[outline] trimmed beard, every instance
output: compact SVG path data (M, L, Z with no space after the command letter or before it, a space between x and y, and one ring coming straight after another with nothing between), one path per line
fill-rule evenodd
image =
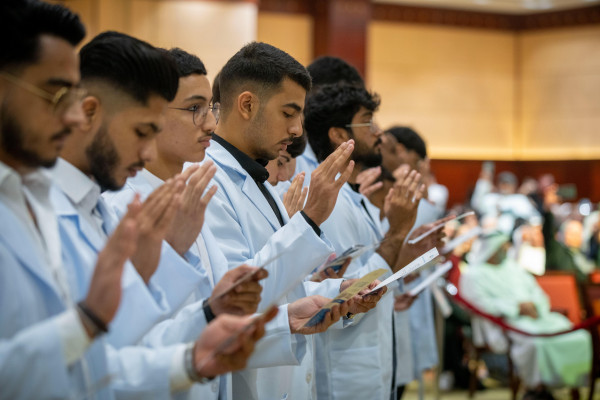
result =
M116 168L121 161L113 141L108 134L108 129L106 124L102 124L91 143L85 150L90 168L90 172L103 191L107 190L114 191L120 190L123 186L116 181L113 175Z
M58 155L52 159L46 159L42 158L36 153L25 148L24 143L24 139L25 135L22 128L18 124L16 120L7 110L6 104L1 108L0 115L0 146L10 155L29 167L36 168L42 167L49 168L53 167L58 159ZM67 129L52 136L68 134L71 129Z

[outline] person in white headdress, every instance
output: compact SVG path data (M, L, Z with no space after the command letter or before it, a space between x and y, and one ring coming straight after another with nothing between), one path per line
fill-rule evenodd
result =
M533 334L542 334L562 331L572 327L571 322L562 315L551 312L548 298L532 276L507 255L509 236L494 232L482 237L474 244L469 261L471 265L460 277L460 292L464 298L485 312L503 317L508 325ZM516 372L527 389L524 399L553 399L548 387L561 385L575 387L583 384L591 366L592 356L591 340L588 332L583 329L571 333L549 337L533 337L508 331L508 338L511 342L510 356L516 367ZM486 342L492 350L499 353L509 351L507 338L499 327L488 323L483 326Z

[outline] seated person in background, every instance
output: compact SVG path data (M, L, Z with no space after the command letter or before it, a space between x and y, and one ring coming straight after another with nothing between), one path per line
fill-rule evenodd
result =
M557 193L557 185L552 185L544 192L544 219L543 228L544 242L546 249L546 268L549 270L558 270L571 271L575 273L578 282L583 283L587 281L587 275L594 270L593 262L587 259L581 249L583 238L583 228L581 223L578 219L569 218L562 223L558 232L555 231L554 224L554 214L550 211L553 206L559 203L559 199Z
M545 271L546 259L546 250L544 246L544 238L541 225L540 220L536 218L524 223L514 230L512 237L513 241L513 245L510 256L517 261L518 264L527 271L535 275L543 275Z
M480 309L491 314L503 317L509 325L533 334L551 333L569 329L572 325L564 316L551 312L548 298L532 276L506 255L509 245L507 236L497 232L478 238L478 245L474 247L469 268L460 277L460 291L463 297ZM591 340L588 332L581 330L572 333L549 337L532 337L508 331L508 337L511 341L510 356L516 367L517 373L527 389L524 399L553 399L551 393L547 390L548 386L566 385L575 387L583 383L589 372L592 357ZM508 343L502 329L487 322L483 327L487 343L494 352L506 352Z
M540 216L531 200L526 196L516 192L518 183L516 176L510 172L506 171L499 173L496 180L497 182L496 186L493 185L493 167L489 164L484 164L471 199L471 204L474 210L481 215L490 215L495 214L499 215L498 222L498 228L503 232L507 234L513 230L516 218L522 218L528 220L532 217Z

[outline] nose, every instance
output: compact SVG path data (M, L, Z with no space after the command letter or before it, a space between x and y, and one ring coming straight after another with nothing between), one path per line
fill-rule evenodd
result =
M201 128L204 132L211 133L216 129L217 123L214 113L209 110L204 121L201 126Z
M156 159L157 155L157 151L156 146L157 146L157 142L155 138L152 139L143 144L140 150L139 156L142 161L146 162L150 162Z
M301 136L303 132L303 129L302 118L300 117L296 118L295 117L293 124L289 127L288 131L292 137L293 136L295 138Z
M76 101L66 109L62 115L62 123L69 127L74 127L79 125L85 122L86 118L83 110L81 101Z
M384 132L379 126L376 122L373 122L372 129L372 131L376 138L379 138L383 136Z

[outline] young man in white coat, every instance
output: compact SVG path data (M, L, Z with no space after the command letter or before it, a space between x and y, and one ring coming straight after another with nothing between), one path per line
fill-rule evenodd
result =
M85 284L87 275L91 274L91 262L117 220L100 196L101 188L117 189L146 162L154 158L155 135L161 130L168 101L173 99L178 87L177 69L170 57L146 43L124 34L108 32L97 36L81 50L82 85L90 92L81 103L87 119L73 130L72 139L65 147L62 159L53 172L59 186L51 195L59 211L62 238L68 252L78 263ZM235 356L229 354L223 359L213 359L210 351L237 329L246 321L226 316L217 325L227 328L216 337L214 327L203 325L183 340L156 344L152 349L134 345L144 333L162 319L169 316L188 298L202 277L201 268L195 269L184 260L183 255L163 244L163 238L168 237L176 248L185 237L169 235L180 201L179 192L184 186L184 179L169 180L144 201L135 217L139 225L138 251L132 258L131 279L124 279L124 303L119 312L122 317L111 325L114 334L108 336L108 354L109 370L115 377L110 384L119 398L132 397L170 398L171 393L190 388L194 382L204 382L207 378L243 367L255 341L262 335L262 326L236 341ZM211 348L196 339L203 329L213 332ZM259 285L253 282L255 293L260 291ZM201 364L202 357L210 359ZM158 277L154 273L158 265Z
M84 38L85 30L78 17L62 6L20 1L5 1L0 6L0 31L4 37L0 49L0 210L2 222L0 229L0 399L63 398L84 396L92 384L103 377L106 369L102 344L93 340L101 333L96 322L88 316L102 318L102 326L113 318L119 303L121 270L125 261L135 248L136 223L128 218L99 257L94 278L89 283L89 291L81 297L72 278L75 274L74 264L63 257L56 217L47 196L51 181L44 168L54 164L72 128L84 120L80 102L84 93L78 87L79 79L78 59L75 46ZM111 398L110 390L98 390L98 398Z
M206 221L216 238L231 267L244 263L259 265L277 255L282 255L266 267L270 277L264 281L261 308L273 301L288 303L314 293L334 297L340 289L341 280L327 280L320 284L312 282L297 286L285 299L278 299L278 292L284 287L296 283L325 261L332 249L318 227L329 215L335 203L339 190L351 172L354 163L347 164L347 160L353 147L352 142L346 143L313 174L309 193L304 210L289 218L284 207L273 188L264 184L269 174L263 166L302 133L302 113L306 94L310 87L310 78L303 66L286 53L265 43L251 43L243 48L229 60L220 72L219 85L221 116L207 153L218 168L214 180L219 189L208 206ZM300 367L280 367L234 374L234 395L266 399L297 398L315 398L312 339L307 338L306 354ZM314 333L314 330L303 330L299 333Z
M169 103L163 131L157 138L156 158L148 162L145 169L133 178L129 178L122 191L105 193L106 201L123 215L126 205L137 192L145 197L167 180L180 172L185 162L199 162L203 160L219 115L219 105L211 102L212 95L204 64L199 58L180 49L175 48L167 51L176 63L179 75L179 86L175 98ZM198 221L199 229L193 232L196 236L192 249L203 261L203 266L207 273L207 279L196 288L195 302L184 308L175 318L176 322L164 321L143 338L143 343L154 345L190 340L207 321L222 313L247 314L255 312L260 298L260 285L241 284L236 291L221 296L241 275L253 271L251 267L243 266L229 270L227 262L209 228L202 225L204 210L215 191L214 186L203 196L206 187L215 170L212 162L208 161L199 167L195 166L186 169L185 176L192 175L183 197L192 201L179 216L180 220L190 219ZM315 304L309 303L307 299L301 299L289 305L289 316L287 306L282 306L276 320L268 325L265 338L259 342L253 357L249 361L249 367L292 364L300 362L302 355L292 351L290 327L300 325L298 312L310 314L318 311ZM200 396L204 399L231 398L229 377L222 377L219 390L218 381L209 386L196 386L190 393L191 397ZM267 276L265 271L259 277Z
M415 219L418 201L423 193L423 188L418 185L419 174L414 171L406 175L394 187L386 197L384 208L390 227L386 232L381 224L378 213L373 213L367 198L359 193L356 178L360 170L381 165L381 154L379 148L382 131L378 128L373 119L379 105L379 98L362 87L348 84L322 86L309 95L305 111L305 125L309 142L318 160L324 160L343 143L350 139L356 141L352 157L357 167L342 190L332 215L323 225L323 230L331 239L338 253L356 244L370 245L382 242L379 246L353 261L344 276L350 278L364 275L368 271L383 267L391 274L410 262L412 255L401 252L403 242ZM351 397L388 399L393 388L393 355L394 343L392 323L394 296L387 296L375 311L368 313L358 322L339 335L337 331L329 331L320 335L318 342L321 356L318 364L323 370L319 372L317 383L319 398L330 399L342 399Z

